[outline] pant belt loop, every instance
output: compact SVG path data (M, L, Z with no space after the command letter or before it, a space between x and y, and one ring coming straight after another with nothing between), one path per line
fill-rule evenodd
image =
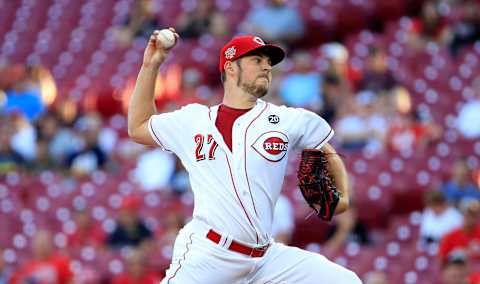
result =
M224 235L220 234L221 238L220 237L219 245L222 247L224 247L229 248L225 246L226 240L227 242L227 237Z
M224 238L226 238L226 241L224 246L226 249L230 249L229 248L233 240L233 238L228 235Z

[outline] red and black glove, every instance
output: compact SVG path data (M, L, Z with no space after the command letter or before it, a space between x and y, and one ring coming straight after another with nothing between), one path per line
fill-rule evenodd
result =
M309 205L322 220L329 221L332 219L340 198L340 196L333 179L330 174L328 168L328 161L325 154L322 150L312 149L303 150L297 174L298 181L298 185L304 198ZM315 205L320 206L318 210Z

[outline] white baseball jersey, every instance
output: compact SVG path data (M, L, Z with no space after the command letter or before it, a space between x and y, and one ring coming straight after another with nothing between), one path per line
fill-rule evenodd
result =
M304 109L273 105L262 100L257 100L256 106L238 118L233 125L232 134L232 151L228 148L215 124L219 106L208 107L200 104L191 104L172 112L152 116L148 122L151 135L161 148L174 153L179 157L189 174L191 186L194 194L194 208L193 217L203 221L217 231L249 244L268 244L271 240L271 231L274 208L283 183L288 155L292 148L319 148L332 137L333 131L327 122L317 115Z

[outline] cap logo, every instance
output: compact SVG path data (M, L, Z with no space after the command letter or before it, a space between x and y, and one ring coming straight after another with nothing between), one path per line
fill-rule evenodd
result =
M261 45L265 45L265 43L262 39L258 37L254 37L253 40L254 41L259 44Z
M233 46L231 47L229 47L225 52L225 58L227 59L231 59L235 56L236 52L236 48Z

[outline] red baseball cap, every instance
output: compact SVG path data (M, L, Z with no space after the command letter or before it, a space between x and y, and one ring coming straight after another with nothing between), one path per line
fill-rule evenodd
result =
M262 50L270 57L272 66L276 65L284 59L285 55L285 51L280 47L276 45L270 44L266 44L260 37L256 36L246 35L248 36L239 36L235 37L231 40L221 49L220 56L219 68L220 72L224 71L224 66L227 61L233 61L237 59L246 54L255 50Z

